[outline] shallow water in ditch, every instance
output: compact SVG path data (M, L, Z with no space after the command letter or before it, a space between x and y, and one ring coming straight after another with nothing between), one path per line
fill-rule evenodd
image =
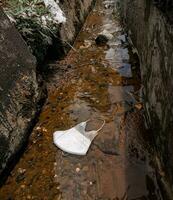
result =
M77 38L73 48L64 60L49 65L49 75L46 75L48 91L48 99L43 109L38 122L31 136L27 149L4 185L0 190L0 199L6 200L15 199L19 200L28 199L42 200L53 199L58 200L62 199L67 200L98 200L151 199L162 199L156 179L155 171L150 164L150 155L146 150L146 145L143 144L142 136L145 132L144 124L142 114L142 104L140 96L141 85L139 74L139 64L135 54L129 46L127 41L126 34L124 34L119 20L114 1L98 1ZM87 119L93 119L93 122L88 125L87 129L97 128L100 124L99 119L105 120L106 124L95 140L86 156L74 156L63 153L58 148L53 145L53 132L59 130L66 130ZM109 34L110 39L107 45L97 46L94 39L103 31Z

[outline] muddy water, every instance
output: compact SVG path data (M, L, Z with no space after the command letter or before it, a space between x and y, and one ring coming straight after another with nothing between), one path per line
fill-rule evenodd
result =
M73 48L64 60L49 65L49 72L46 76L48 92L48 99L39 118L38 124L33 131L27 149L17 165L10 175L4 186L0 190L0 199L4 200L9 199L21 200L30 199L40 200L44 199L57 200L61 199L68 200L92 200L145 199L162 199L158 185L156 180L155 171L150 164L150 155L147 151L141 136L145 134L142 113L142 104L140 96L141 83L140 82L138 61L132 50L129 46L119 20L114 1L98 1L77 38ZM74 156L64 153L53 145L53 132L57 130L63 130L68 129L80 122L88 119L92 119L92 123L87 126L87 130L100 127L100 119L105 120L106 124L92 144L87 156ZM94 39L103 31L107 33L110 39L107 45L97 46Z

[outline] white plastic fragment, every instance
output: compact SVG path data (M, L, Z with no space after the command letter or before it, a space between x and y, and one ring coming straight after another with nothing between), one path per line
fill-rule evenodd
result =
M110 40L114 37L112 33L109 33L111 32L107 30L103 30L100 34L105 36Z
M49 10L54 20L58 22L56 23L65 23L66 21L66 17L65 17L63 12L59 6L58 3L60 2L58 1L55 2L54 0L44 0L44 3L45 5Z
M64 131L56 131L53 135L53 141L55 145L63 151L71 154L80 155L86 155L87 152L91 144L91 143L98 134L98 132L102 129L105 124L105 120L102 126L98 130L88 131L85 130L88 121L82 122L74 127L68 130Z

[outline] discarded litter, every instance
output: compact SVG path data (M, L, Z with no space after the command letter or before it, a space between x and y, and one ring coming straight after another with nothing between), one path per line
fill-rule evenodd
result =
M114 39L112 38L114 37L112 33L112 32L107 30L103 30L100 34L101 35L103 35L108 38L108 40Z
M87 152L91 144L91 143L98 134L99 131L104 127L105 123L105 120L102 125L98 130L86 131L86 127L87 123L91 120L86 120L88 121L82 122L69 130L63 131L56 131L53 135L53 141L55 145L63 151L71 154L80 155L86 155Z
M93 43L89 40L84 40L84 43L81 47L80 45L80 49L85 49L89 48L92 44Z

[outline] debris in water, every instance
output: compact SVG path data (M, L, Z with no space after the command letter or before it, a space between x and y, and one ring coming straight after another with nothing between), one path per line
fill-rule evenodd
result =
M80 49L85 49L89 48L92 44L93 43L89 40L84 40L84 45L80 46Z
M79 173L80 172L80 168L76 168L76 172Z
M26 171L26 169L18 168L18 170L17 170L19 174L24 174Z
M142 103L137 103L136 105L135 103L135 108L138 108L136 109L141 110L143 107Z
M98 36L95 40L96 44L99 45L106 45L106 43L110 40L107 38L108 37L102 34L101 34L99 35Z
M87 121L81 123L70 129L65 131L56 131L53 135L53 140L55 145L65 152L72 154L79 155L86 155L87 152L93 140L98 134L98 132L102 129L105 124L105 120L101 127L98 130L88 131L85 130L87 123L91 120L87 120Z
M103 36L107 37L108 40L114 39L112 38L114 37L113 34L109 33L111 32L107 30L103 30L100 34L101 35L105 35Z
M45 128L43 127L39 127L39 125L35 130L39 132L45 133L49 131Z
M93 185L93 182L90 181L89 184L92 185Z

